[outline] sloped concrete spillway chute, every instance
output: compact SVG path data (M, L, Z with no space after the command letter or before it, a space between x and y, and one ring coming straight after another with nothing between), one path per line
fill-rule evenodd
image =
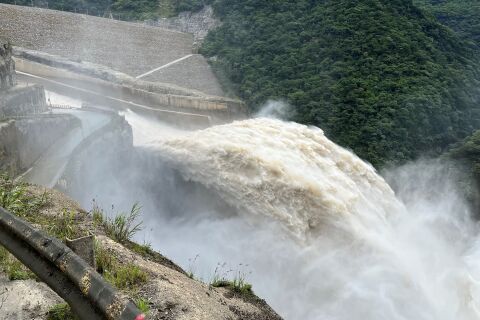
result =
M132 302L127 299L105 282L99 274L71 250L59 241L45 235L17 217L0 208L0 243L18 259L36 274L40 279L46 283L70 305L77 316L82 320L118 319L123 320L142 320L146 318Z

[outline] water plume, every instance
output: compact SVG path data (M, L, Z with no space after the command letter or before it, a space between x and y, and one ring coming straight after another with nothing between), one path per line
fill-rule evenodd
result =
M253 283L253 289L287 320L365 320L472 320L480 318L480 242L478 226L471 218L471 212L456 184L458 180L450 164L438 161L420 161L386 171L379 175L372 166L327 139L320 129L277 120L260 118L236 122L193 132L179 132L127 111L125 115L133 128L136 152L128 163L125 158L102 156L95 160L96 152L91 152L87 162L96 169L81 170L82 179L87 182L77 197L87 207L92 196L107 205L113 202L120 211L138 200L142 205L146 230L135 240L151 242L152 246L187 269L196 255L195 276L209 282L217 265L226 261L231 268L248 265L247 281Z
M155 146L160 156L178 169L188 179L196 181L212 189L230 204L248 213L248 217L257 216L269 217L280 221L297 237L304 240L312 230L320 229L328 222L333 224L350 216L351 228L360 230L366 226L382 224L388 214L398 211L400 206L390 188L371 166L362 161L352 153L336 145L326 138L321 130L294 123L290 123L269 119L254 119L216 127L192 133L182 138L162 141Z
M282 120L287 120L294 111L291 105L284 101L274 100L269 100L264 104L254 116L256 118L268 118Z
M191 133L179 138L158 141L154 147L161 157L182 173L185 179L197 182L216 192L228 203L237 208L240 219L204 221L192 229L188 223L175 229L190 228L191 243L207 238L216 248L210 250L227 259L238 262L238 255L249 262L254 272L251 279L258 293L287 319L379 319L478 320L480 303L480 245L477 225L471 220L469 209L444 165L436 161L415 163L383 173L397 190L397 197L381 176L369 165L350 152L329 141L320 129L269 119L252 119ZM215 224L222 234L208 232ZM199 253L208 250L197 246ZM225 241L231 242L226 251Z

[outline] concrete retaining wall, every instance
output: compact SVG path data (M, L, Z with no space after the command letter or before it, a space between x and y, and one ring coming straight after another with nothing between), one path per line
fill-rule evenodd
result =
M0 172L5 173L12 175L18 172L18 162L17 135L17 131L15 125L15 121L11 120L10 121L0 122Z
M36 85L30 86L18 86L3 92L0 92L0 119L5 119L9 117L21 116L35 114L47 111L47 106L43 87Z
M17 70L23 72L50 79L55 79L64 83L80 87L97 92L116 92L133 96L140 99L140 103L147 103L152 107L167 107L177 111L188 112L208 111L212 115L217 115L220 117L246 115L246 106L240 101L225 98L212 96L189 96L174 94L165 94L156 92L152 92L144 89L129 85L120 84L102 80L85 75L20 58L15 58Z
M65 135L68 131L80 125L79 120L71 115L47 115L40 117L25 117L19 120L11 120L0 123L0 171L5 172L14 177L29 168L37 161L44 151L54 144L57 140Z
M247 111L245 104L240 101L222 97L205 95L200 92L187 90L181 88L157 86L158 84L136 80L125 75L111 74L107 76L97 77L97 74L103 74L107 71L95 72L87 66L83 66L79 67L71 65L68 69L61 68L62 64L54 64L55 57L49 56L47 61L45 57L41 58L36 54L33 58L31 55L19 55L15 59L17 70L23 72L46 78L60 80L66 84L80 87L98 92L117 92L129 94L144 100L149 103L151 107L168 107L174 109L181 109L185 112L209 111L213 115L218 115L218 117L245 115Z
M108 124L94 132L87 138L82 141L73 151L61 178L59 179L55 188L79 199L85 194L83 187L89 184L84 181L88 175L82 173L88 170L98 170L99 166L98 161L102 162L117 158L122 159L128 158L134 153L132 129L124 117L117 114L112 114L112 118ZM126 168L118 168L118 170L123 170ZM103 156L98 157L99 153Z

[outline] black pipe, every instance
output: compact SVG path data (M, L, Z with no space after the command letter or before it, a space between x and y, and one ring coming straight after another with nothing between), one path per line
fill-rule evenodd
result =
M81 320L113 319L126 320L142 320L146 318L132 302L113 288L91 267L71 250L57 239L47 236L19 218L0 207L0 244L16 257L71 306L72 310Z

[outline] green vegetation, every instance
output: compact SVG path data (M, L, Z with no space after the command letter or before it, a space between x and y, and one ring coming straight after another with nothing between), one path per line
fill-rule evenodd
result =
M360 156L379 168L388 162L400 162L426 154L438 154L454 143L471 134L478 126L480 121L478 109L480 73L474 50L462 41L449 29L437 22L433 16L426 14L407 0L329 0L325 1L293 0L274 1L224 0L214 2L214 8L223 21L223 25L209 34L201 52L211 58L216 68L220 68L231 80L239 96L255 109L270 99L285 99L296 108L289 118L299 122L319 126L336 142L352 149Z
M476 131L470 136L461 143L456 146L449 152L449 156L455 159L463 161L467 164L470 169L471 174L480 184L480 130Z
M0 270L4 272L7 276L9 280L13 281L14 280L19 280L36 279L35 275L26 267L12 255L3 247L0 247Z
M50 215L40 214L40 212L48 203L48 196L47 192L40 194L35 194L29 191L26 184L14 181L6 175L0 175L0 206L4 208L13 214L18 216L30 223L39 227L48 234L61 240L71 239L85 235L84 231L76 226L79 215L75 212L64 209L60 215ZM0 269L5 272L10 280L23 280L35 278L34 274L4 248L0 246Z
M149 275L133 263L122 264L114 255L103 248L100 244L96 243L95 251L96 255L97 272L99 272L110 284L119 289L131 292L136 292L141 284L146 283Z
M6 175L0 175L0 206L4 208L11 213L21 217L25 217L33 215L47 203L47 193L45 193L39 197L28 192L27 193L26 184L20 183L16 183Z
M0 175L0 206L14 214L21 217L30 217L35 216L42 207L46 204L47 198L47 194L45 193L40 196L36 196L28 192L25 184L16 183L6 175ZM9 280L23 280L36 278L34 274L12 255L3 247L0 246L0 269L5 272Z
M476 131L470 136L463 141L455 145L446 155L447 157L456 161L458 166L462 168L466 175L461 177L458 182L463 194L472 206L476 215L480 218L480 199L479 195L480 185L480 130Z
M199 257L198 253L193 259L191 258L188 259L189 263L187 274L189 278L194 279L195 279L196 265L197 261Z
M48 233L59 239L65 240L66 239L72 239L76 238L82 234L77 233L78 229L76 226L76 212L67 210L68 209L63 209L62 213L59 217L55 217L55 222L48 227L47 230Z
M175 11L176 13L184 11L191 11L195 12L200 10L206 5L210 5L215 1L213 0L179 0L175 1L174 0L175 6Z
M251 284L246 281L246 272L238 270L233 278L233 280L229 280L229 274L234 271L231 269L225 271L226 263L222 264L218 264L214 272L213 277L209 284L213 287L222 287L230 289L231 291L244 297L253 297L254 295ZM244 267L240 263L239 268Z
M6 176L0 176L0 205L29 222L39 227L50 235L62 240L76 238L85 235L86 231L78 226L78 220L86 217L74 211L65 209L59 215L48 215L40 212L43 207L48 205L48 193L37 195L29 191L26 184L17 183ZM147 301L138 296L139 286L147 282L148 274L133 263L122 263L113 254L96 243L95 246L97 270L113 286L137 297L137 303L143 312L147 312L149 306ZM114 219L104 218L102 211L96 207L92 211L93 224L95 228L103 228L110 237L119 242L123 242L128 246L145 255L156 257L156 255L148 244L140 245L134 243L129 240L140 228L141 223L134 223L140 213L140 206L136 203L128 214L123 213ZM34 274L4 248L0 246L0 270L4 272L10 280L23 280L36 278ZM74 319L68 304L58 304L48 311L48 319Z
M246 282L245 279L245 275L238 273L234 278L233 280L221 279L219 279L212 281L210 285L213 287L223 287L228 288L234 292L235 293L246 296L254 295L253 291L252 290L252 285Z
M47 320L74 320L78 319L73 313L71 310L70 306L66 303L63 303L55 305L47 312Z
M471 42L478 47L480 47L480 2L477 0L445 0L441 1L437 0L415 0L414 2L427 11L431 12L441 23L451 28L463 39Z
M148 314L150 310L150 306L148 301L142 298L137 298L139 299L136 299L135 303L138 309L145 314Z
M153 257L153 256L155 253L152 248L150 243L145 243L142 245L138 244L130 241L126 243L125 246L134 252L144 257Z
M143 221L136 222L140 215L141 206L136 202L132 207L129 213L121 213L115 216L114 218L106 217L102 210L95 206L92 211L92 216L95 226L103 226L106 234L112 239L120 243L125 244L131 242L131 238L138 232L142 230Z
M4 174L0 178L0 205L8 211L24 219L30 223L41 227L48 234L59 239L64 240L68 238L72 239L86 235L81 229L76 226L76 222L79 217L76 212L64 209L61 215L43 215L38 213L48 202L48 195L46 191L40 195L34 194L28 191L26 184L14 181Z

